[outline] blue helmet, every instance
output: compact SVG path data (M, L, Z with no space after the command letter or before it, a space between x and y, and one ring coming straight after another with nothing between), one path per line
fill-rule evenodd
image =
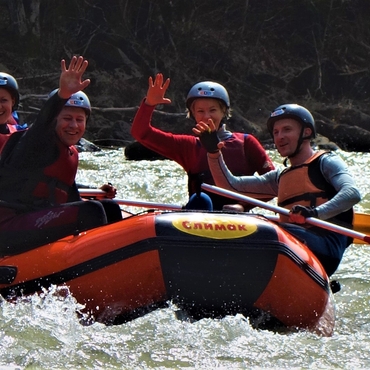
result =
M215 82L209 81L204 81L196 84L191 88L187 96L186 101L186 107L190 110L191 105L195 99L202 98L212 98L221 100L225 104L227 108L230 108L230 101L228 93L226 89L220 84Z
M15 103L13 107L13 111L17 109L18 107L19 101L19 97L18 84L15 78L12 76L6 73L2 72L0 72L0 88L3 88L9 91L9 92L15 100Z
M82 108L85 110L87 114L87 118L90 116L92 108L91 109L91 104L87 95L82 91L78 91L72 95L71 96L66 103L65 106L80 108ZM59 90L55 89L49 94L49 98L53 95Z
M271 113L269 118L267 122L267 127L269 132L273 137L273 127L275 122L282 119L289 118L295 119L303 125L303 127L307 127L311 129L312 132L310 138L316 138L316 133L315 122L313 117L311 113L305 108L299 105L295 104L285 104L278 107Z

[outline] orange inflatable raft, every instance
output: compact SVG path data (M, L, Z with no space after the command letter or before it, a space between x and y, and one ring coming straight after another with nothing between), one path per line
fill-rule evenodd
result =
M274 223L261 216L250 214L238 214L190 211L163 212L151 211L142 214L134 215L114 224L104 226L50 243L17 255L0 258L0 294L8 301L19 296L33 294L51 286L68 286L70 293L85 307L83 311L96 321L108 324L120 324L172 302L195 319L207 317L216 318L239 313L249 317L256 327L270 322L286 328L306 329L325 335L331 335L334 327L334 310L329 280L321 265L311 252L301 243Z

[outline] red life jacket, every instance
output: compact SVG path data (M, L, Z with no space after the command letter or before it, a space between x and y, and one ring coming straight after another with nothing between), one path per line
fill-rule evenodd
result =
M32 196L37 199L47 199L54 204L61 204L67 202L68 198L68 192L70 188L73 185L77 171L78 165L78 151L74 146L66 147L60 143L59 146L59 158L43 170L44 177L35 187L32 193Z
M10 124L8 123L7 125L9 132L8 134L0 134L0 153L11 135L13 133L17 131L16 125L14 124Z
M46 167L36 166L28 169L24 168L20 169L7 165L7 155L11 156L12 147L18 142L24 132L18 132L12 135L12 139L3 154L2 163L0 170L0 199L17 207L22 206L34 208L42 208L67 202L70 192L74 190L74 183L78 165L78 150L73 146L67 147L60 142L57 143L58 155L54 162ZM46 153L46 155L52 155L52 153Z
M225 141L225 145L222 149L222 153L225 161L229 169L235 176L248 175L247 171L248 165L246 158L244 143L245 134L241 133L233 133L231 138ZM208 169L199 173L188 173L188 190L189 196L200 190L200 184L202 183L215 184L210 170L208 164L207 156L204 156L200 161L204 160L205 164L199 163L201 167L203 166ZM230 204L230 199L213 193L206 192L212 200L214 209L222 209L223 205Z
M246 159L244 144L244 140L245 134L241 133L233 133L232 137L225 141L225 145L222 149L222 152L225 162L232 173L236 176L247 175L246 170L248 165ZM210 170L208 164L207 156L205 156L199 160L205 163L200 162L200 167L208 168L207 170L200 173L188 173L188 185L189 195L194 194L197 190L201 182L211 184L215 184Z

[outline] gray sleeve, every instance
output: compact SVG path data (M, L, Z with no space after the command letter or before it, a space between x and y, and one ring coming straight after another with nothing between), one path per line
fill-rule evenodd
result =
M350 173L346 164L339 156L333 153L322 156L321 165L321 171L326 179L335 189L338 192L332 199L316 208L318 213L319 218L324 220L335 216L338 214L348 210L361 200L361 195L354 182L353 177Z
M214 154L208 156L208 161L211 172L216 185L225 189L245 194L245 195L261 199L264 198L269 198L277 196L278 192L278 178L280 170L272 170L260 176L234 176L227 167L223 159L222 152L217 156Z

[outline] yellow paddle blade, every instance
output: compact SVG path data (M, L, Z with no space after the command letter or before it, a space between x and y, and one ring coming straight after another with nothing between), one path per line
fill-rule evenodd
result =
M360 213L355 213L354 218L354 230L368 235L370 234L370 214ZM364 244L364 241L356 239L354 241L355 244Z

